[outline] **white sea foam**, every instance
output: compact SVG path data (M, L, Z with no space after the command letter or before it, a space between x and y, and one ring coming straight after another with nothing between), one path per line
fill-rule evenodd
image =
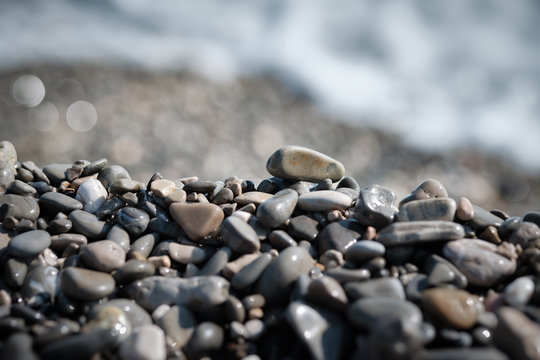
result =
M0 1L0 68L6 69L21 65L45 62L60 63L82 61L112 62L152 69L190 69L219 80L226 80L242 74L274 73L305 91L324 108L358 125L368 124L401 134L406 141L418 147L437 150L462 146L477 146L513 159L532 170L540 171L540 73L540 3L534 0L451 1L353 0L332 1L314 0L244 0L150 1L136 0L66 1Z

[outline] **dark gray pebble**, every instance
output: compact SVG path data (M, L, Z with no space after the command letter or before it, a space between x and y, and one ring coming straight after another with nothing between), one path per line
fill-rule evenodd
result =
M301 215L292 218L288 226L287 232L296 240L304 240L313 241L317 236L319 232L317 228L319 222L305 215Z
M321 254L329 250L334 249L342 253L346 253L347 249L357 242L363 232L362 226L355 220L350 219L345 221L334 222L325 227L321 232L318 239L319 250Z
M36 200L32 198L28 197L24 197L19 195L9 194L0 195L0 220L3 220L4 217L11 216L19 220L24 219L35 221L39 217L40 213L40 209Z
M40 230L33 230L18 235L12 238L8 245L8 249L11 255L21 257L31 257L39 255L42 251L49 247L51 243L51 236L46 231Z
M254 231L252 227L242 220L236 217L228 217L221 223L220 230L224 243L236 253L243 254L255 252L260 249L260 242L256 232Z
M266 269L272 260L272 256L268 253L264 253L256 259L236 273L231 280L231 286L236 290L240 291L245 289L254 284L261 275Z
M139 235L145 231L149 223L150 219L147 213L143 211L136 208L130 207L125 207L116 212L116 221L124 227L130 234L135 236Z
M105 238L107 233L109 232L112 226L112 223L99 220L99 218L92 214L83 210L75 210L70 213L68 217L72 221L73 225L73 230L78 233L82 234L91 239Z
M391 223L398 211L394 204L396 196L391 190L377 185L371 185L361 190L357 201L356 206L353 210L354 212L354 216L359 222L365 226L372 226L378 229L383 227Z
M46 214L55 215L60 212L68 214L74 210L83 210L83 204L79 201L73 198L63 194L56 192L49 192L40 196L39 201L38 200L41 210Z

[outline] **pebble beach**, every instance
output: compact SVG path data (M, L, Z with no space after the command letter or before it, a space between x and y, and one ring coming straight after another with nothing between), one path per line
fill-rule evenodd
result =
M336 359L540 359L540 282L540 212L532 210L517 215L504 209L493 209L449 188L441 179L423 178L401 196L385 184L366 183L353 175L341 159L312 146L284 145L273 148L258 166L258 179L238 173L213 179L208 176L163 176L159 171L138 179L129 168L104 158L87 157L39 166L9 141L0 142L0 267L0 352L2 359Z

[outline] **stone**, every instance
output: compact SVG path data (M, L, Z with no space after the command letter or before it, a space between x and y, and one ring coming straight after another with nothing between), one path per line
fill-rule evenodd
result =
M298 208L302 210L316 212L322 212L334 210L343 210L349 208L352 203L352 199L348 196L340 192L328 190L323 190L303 194L298 199Z
M129 234L133 236L137 236L141 234L145 231L148 226L150 219L149 215L145 211L132 207L125 207L116 212L116 220Z
M338 324L332 324L318 311L314 308L300 302L293 302L288 305L285 314L286 320L293 329L297 337L305 344L314 360L336 360L340 358L342 350L341 340L344 335L344 328Z
M68 217L72 222L74 231L83 235L91 239L105 238L107 234L110 230L112 226L111 223L99 220L95 215L90 213L83 210L75 210L70 213Z
M444 246L443 251L444 256L448 259L466 276L468 281L471 285L487 287L492 286L504 277L513 273L516 269L516 261L497 253L497 246L486 241L474 239L462 239L449 242Z
M502 350L513 359L535 360L540 359L540 325L532 321L525 315L521 312L510 307L502 307L497 312L498 324L494 331L493 336L494 342L497 347Z
M274 152L269 158L266 165L266 169L270 174L279 178L293 180L302 181L319 182L328 178L334 181L338 181L343 177L345 170L343 165L339 162L325 155L314 150L299 146L284 146Z
M142 236L133 242L130 247L128 253L132 255L135 251L146 258L150 255L153 249L155 244L159 242L160 237L158 233L151 233Z
M266 269L272 260L272 256L268 253L264 253L254 260L249 264L244 267L232 277L231 282L232 288L238 291L244 290L253 284L258 280L261 275Z
M348 307L347 317L350 323L359 328L369 330L374 329L380 321L397 321L405 324L408 328L419 329L423 320L422 313L417 306L410 302L397 299L382 297L367 297L355 301Z
M349 298L353 301L361 298L374 297L379 297L390 298L400 300L405 300L405 293L404 288L400 281L396 278L388 277L390 278L385 278L371 279L363 282L355 281L348 282L344 285L344 289Z
M505 354L493 347L474 347L472 348L452 348L431 350L422 352L414 359L421 360L510 360Z
M127 192L136 192L140 190L142 185L138 182L134 180L128 179L119 179L110 185L109 190L111 194L119 195L123 194Z
M304 215L299 215L291 219L288 225L288 231L289 235L298 240L303 240L314 241L319 233L317 228L318 222L312 218L308 216Z
M377 233L376 240L380 242L387 247L406 245L411 245L423 243L428 243L436 241L445 241L463 238L465 234L464 228L459 224L448 221L412 221L410 222L400 222L394 223L384 228Z
M319 251L323 253L329 250L334 249L342 253L345 253L349 247L350 247L360 239L363 229L361 225L355 220L351 219L332 223L326 226L319 235L318 240Z
M486 210L478 206L473 204L474 216L468 223L475 229L483 229L489 226L495 226L497 229L502 224L503 220L497 216Z
M483 240L485 240L494 244L500 244L502 241L495 226L488 226L482 231L478 237Z
M528 304L533 295L535 291L535 282L531 276L522 276L517 278L507 285L504 291L503 296L506 303L514 307Z
M449 284L461 289L467 288L468 283L467 278L460 270L447 260L435 254L429 255L424 264L424 271L428 276L428 284L432 286L438 286L442 284Z
M170 304L185 305L189 307L202 307L219 305L225 302L229 295L229 282L223 278L218 276L210 276L185 278L156 276L151 276L130 285L126 288L127 294L145 309L152 311L158 306L162 304Z
M162 329L155 325L144 325L134 331L121 343L118 351L121 359L124 360L165 360L167 357L165 334Z
M150 190L156 195L161 198L165 198L170 195L177 191L178 189L177 185L172 181L167 179L158 179L153 181L152 181L150 185Z
M256 191L251 191L253 192L244 193L235 197L233 201L239 205L242 206L250 204L254 204L257 206L261 204L272 197L272 194L265 193Z
M94 242L82 247L79 253L81 259L85 265L94 270L105 272L110 272L119 268L125 264L125 252L123 248L115 242L108 240L103 240Z
M131 325L125 313L119 307L108 305L104 305L98 309L94 310L88 320L81 329L83 333L98 329L113 329L119 332L118 339L120 342L125 340L130 335L132 331Z
M51 249L60 253L68 246L72 244L79 246L86 245L88 242L87 238L84 235L80 234L68 233L56 235L51 236L51 242L50 247Z
M201 358L205 355L211 354L220 350L224 341L224 332L222 327L215 323L208 321L204 321L197 325L189 341L186 345L183 350L189 358Z
M260 249L260 242L258 236L251 226L238 218L234 217L229 217L223 221L220 227L220 232L224 243L232 249L235 253L242 254L251 253Z
M8 187L6 192L12 194L24 196L34 195L37 192L36 189L31 186L20 180L13 180ZM1 169L0 172L2 171Z
M104 158L103 158L90 163L84 166L82 176L88 176L93 175L98 173L102 170L108 165L108 160Z
M27 219L33 221L37 220L40 214L40 209L36 200L32 198L11 194L0 195L0 220L3 221L4 217L10 216L15 218L19 220L23 219Z
M306 300L315 305L319 305L336 311L342 313L346 311L348 304L348 299L345 291L338 281L331 277L324 275L311 281L307 289Z
M218 206L214 204L206 203L186 204L188 203L174 203L169 206L169 211L172 217L176 222L186 233L191 240L198 241L216 232L219 228L224 218L223 210Z
M109 240L113 241L122 247L123 250L127 253L130 248L130 235L121 225L115 224L108 232L106 236L105 240Z
M196 180L198 181L193 181L188 183L184 185L183 190L187 193L192 193L192 192L204 194L210 193L214 191L217 185L217 183L213 181L206 181Z
M216 275L220 273L224 268L227 264L232 255L232 252L230 248L226 246L222 246L219 250L215 252L201 269L197 272L197 276L203 276Z
M412 193L407 196L399 202L399 207L410 201L416 200L420 200L434 198L445 198L449 196L446 189L439 181L432 179L428 179L420 184Z
M527 247L529 243L540 239L540 227L536 224L532 222L523 222L517 226L517 227L512 233L508 241L514 244L519 244L524 249Z
M246 310L242 302L238 298L231 294L225 303L224 302L224 306L225 316L228 322L238 322L243 323L246 318Z
M295 208L298 200L298 196L297 192L291 189L285 189L280 191L259 205L256 215L260 223L269 228L275 228L284 224L289 219Z
M106 188L103 186L101 182L94 178L90 178L82 183L79 187L75 199L79 201L83 204L84 210L90 213L95 214L104 203L108 195Z
M374 258L385 255L386 250L384 245L379 242L370 240L361 240L355 242L346 249L344 254L346 260L357 264L361 264Z
M539 226L540 226L540 212L536 211L532 211L534 212L529 212L524 215L523 216L522 221L525 222L530 222L534 223Z
M155 267L152 263L145 261L130 259L125 264L120 267L114 272L113 276L117 284L122 285L130 283L134 281L140 280L153 275L155 272Z
M398 221L413 221L432 220L453 221L457 206L455 202L452 198L432 198L434 199L417 200L411 201L401 206L397 215Z
M354 178L347 176L341 179L337 185L336 188L349 188L360 192L361 188L357 181Z
M426 312L445 326L460 330L468 330L475 324L477 317L477 308L473 296L469 293L463 290L447 288L434 288L425 290L422 294L421 302Z
M357 269L349 269L342 267L338 267L334 268L325 270L325 274L332 277L342 284L347 282L354 281L364 281L370 278L371 275L369 270L363 268Z
M361 190L359 194L356 206L353 210L353 215L363 226L372 226L378 229L382 228L391 223L394 219L395 215L398 211L394 204L396 197L393 191L378 185L371 185Z
M195 264L199 264L203 262L207 259L207 252L202 248L196 246L190 245L186 245L170 242L168 248L168 252L171 259L179 263L184 264L194 263Z
M88 301L94 301L109 295L113 293L115 289L115 282L113 277L109 274L97 271L73 267L69 267L63 269L60 273L60 288L65 294L77 300Z
M26 333L22 332L18 332L11 335L5 340L2 348L0 351L0 356L2 359L17 360L39 360L38 355L34 352L33 347L33 340L32 336Z
M246 338L249 340L254 341L258 340L264 333L266 329L264 322L259 319L251 319L245 323L246 334Z
M272 246L274 248L278 250L281 250L287 247L292 246L297 246L297 243L289 234L282 230L273 230L268 236L268 241Z
M104 351L111 351L118 343L119 331L115 329L105 329L99 328L89 332L77 334L65 337L46 346L41 350L40 355L41 359L76 360L82 360L90 358L95 354Z
M121 310L127 317L132 329L135 329L141 326L146 325L152 324L152 320L150 316L145 310L132 300L120 298L116 298L102 303L97 304L93 306L89 314L90 317L93 317L95 313L99 312L103 307L115 307Z
M223 275L228 279L232 279L234 275L238 273L242 269L260 256L260 254L254 253L249 253L251 254L246 254L238 257L236 260L228 262L223 269Z
M296 279L302 274L307 274L314 265L316 263L306 250L299 247L288 247L280 253L278 257L273 260L260 277L256 285L256 292L264 296L268 304L282 304L287 301L289 295L292 291Z
M461 197L457 205L456 212L456 217L460 220L466 222L472 220L474 216L474 210L473 205L468 198L464 197Z
M197 321L191 311L187 307L180 305L174 305L165 314L156 321L156 325L163 329L163 330L168 337L173 340L173 348L182 348L187 344L193 333L197 325Z
M62 218L64 219L56 219L52 221L48 224L47 230L50 234L54 235L66 233L70 231L72 227L72 222L68 219Z
M15 258L9 258L5 264L4 271L4 280L8 286L18 289L22 286L28 271L28 267L26 263L19 259Z
M58 279L58 269L51 266L40 265L29 269L29 271L26 275L24 282L20 290L22 297L31 298L38 295L50 298L54 298L57 291Z
M111 166L107 166L100 170L96 179L101 182L105 189L108 189L110 185L117 181L121 179L132 179L126 169L121 166L117 165L113 165Z
M212 203L219 205L230 203L232 202L234 198L234 194L232 190L228 188L222 188L212 199Z
M8 250L11 255L24 258L37 256L51 244L51 236L46 231L42 230L33 230L17 235L11 239L8 245Z

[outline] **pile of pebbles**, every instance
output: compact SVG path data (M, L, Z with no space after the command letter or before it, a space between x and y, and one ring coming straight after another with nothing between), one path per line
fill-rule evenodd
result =
M20 162L11 142L0 142L0 269L0 359L305 359L540 359L540 213L533 212L514 218L499 210L488 211L464 198L450 199L444 186L436 180L426 180L396 205L396 195L389 189L376 185L362 186L346 175L342 163L313 150L296 146L283 146L269 157L266 168L272 176L258 183L234 176L221 181L206 181L196 178L166 179L156 172L147 184L135 181L123 167L101 160L37 166L31 161Z

